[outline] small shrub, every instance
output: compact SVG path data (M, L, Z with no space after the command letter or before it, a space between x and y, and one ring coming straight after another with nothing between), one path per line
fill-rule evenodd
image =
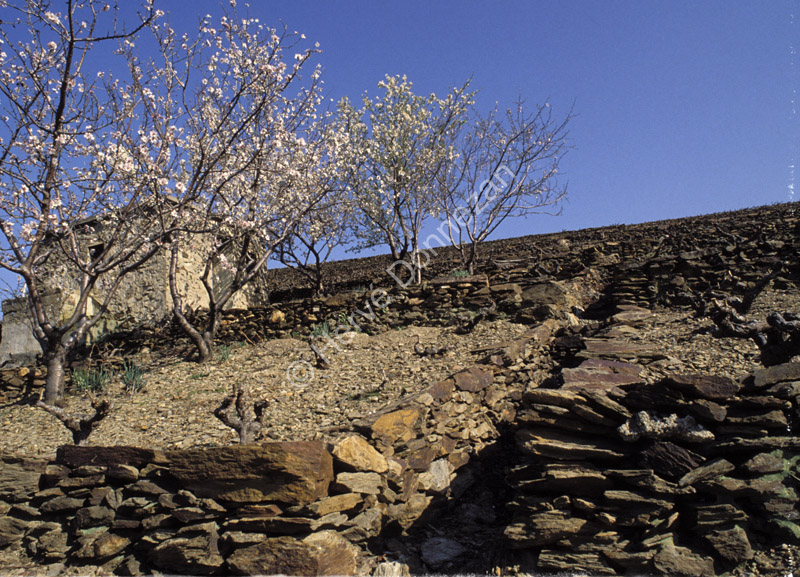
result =
M76 390L80 392L102 392L110 382L113 375L112 371L102 368L98 369L83 367L79 367L72 370L72 381Z
M470 273L466 270L462 269L456 269L452 271L451 270L450 276L454 278L462 278L469 277Z
M121 378L122 382L126 389L132 394L142 390L144 387L144 369L136 364L135 362L126 360L123 364Z

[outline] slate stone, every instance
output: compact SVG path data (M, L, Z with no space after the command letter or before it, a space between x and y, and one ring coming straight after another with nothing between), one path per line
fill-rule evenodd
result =
M769 453L760 453L752 457L742 465L743 469L752 475L764 475L774 473L781 473L785 470L787 463L783 456L782 450Z
M630 491L620 490L608 490L603 493L604 499L604 505L611 508L624 510L631 509L642 509L661 513L673 509L673 502L669 500L657 498Z
M382 455L360 435L351 435L337 442L334 447L332 453L336 461L349 468L356 471L370 471L380 473L388 471L388 464L384 456Z
M611 360L591 358L584 361L576 368L568 368L561 370L564 383L562 389L580 391L584 389L601 391L615 389L620 386L645 383L645 381L641 376L642 368L638 365Z
M732 565L737 565L753 558L754 554L746 531L738 525L730 529L720 530L713 531L705 535L705 538L720 558Z
M65 465L73 469L84 465L105 466L121 464L126 464L140 469L149 463L160 460L163 455L153 450L125 446L107 447L83 446L65 445L58 448L56 458L56 463Z
M643 450L638 455L638 463L642 466L653 469L657 474L668 479L677 480L690 471L696 469L703 461L702 457L680 446L668 441L656 441Z
M667 377L666 382L682 391L689 393L693 396L710 400L726 400L736 396L741 388L742 384L729 378L710 375L684 374L674 374Z
M796 381L800 380L800 362L791 362L753 371L754 386L758 388L762 388L782 382L787 381Z
M11 502L17 502L30 499L39 490L39 481L46 468L46 463L42 461L32 461L11 462L4 460L0 465L0 500Z
M336 475L336 489L343 489L348 492L372 495L378 495L386 485L385 479L380 475L376 473L352 473L344 472Z
M524 452L539 457L546 457L564 460L617 460L626 456L627 450L624 446L601 438L583 438L558 431L544 429L535 431L527 429L521 429L516 434L517 444Z
M491 385L493 381L493 372L489 370L485 370L476 366L469 367L469 369L455 373L452 378L453 378L455 386L458 390L471 392L475 393L480 391Z
M700 481L716 478L734 470L735 466L724 458L719 458L698 467L684 475L678 482L679 486L683 487L691 485Z
M516 548L527 548L555 543L569 536L577 534L587 524L587 520L577 517L569 516L556 512L548 512L533 515L523 524L513 524L508 526L505 531L505 536L512 541L512 546Z
M77 511L73 522L75 527L81 529L100 526L107 526L113 523L115 516L115 512L107 507L95 506L82 508Z
M451 377L437 382L426 389L426 392L429 393L434 401L443 402L449 400L452 396L455 386L455 382Z
M178 574L211 575L221 572L224 561L218 550L218 536L214 530L201 535L170 538L159 544L150 551L150 559L156 567L165 571Z
M415 427L419 418L419 410L415 408L407 408L384 414L378 417L371 426L371 437L386 445L391 445L398 440L403 441L407 441L416 437Z
M83 507L86 501L85 499L81 499L63 496L59 497L56 497L43 503L40 507L40 510L44 513L57 513L61 514L75 511Z
M333 478L333 459L320 441L298 441L168 452L167 457L171 463L170 473L182 486L200 497L208 497L232 504L243 504L265 502L278 502L292 505L307 504L327 495L327 489Z
M690 549L683 547L677 547L670 544L660 549L653 559L653 565L657 570L666 575L677 577L714 577L715 573L713 559L695 553Z
M558 549L543 549L539 554L537 566L540 571L563 573L568 572L572 575L576 572L589 575L617 575L617 573L598 552L565 551Z
M78 559L96 564L119 554L123 552L131 543L130 539L121 535L110 532L102 532L96 538L86 542L74 555Z
M349 511L357 507L364 502L363 496L358 493L346 493L325 498L312 504L307 506L308 510L315 515L321 517L330 513L336 512Z
M354 575L356 571L357 553L358 549L334 531L322 531L311 535L302 540L286 537L271 538L253 546L238 549L228 558L227 567L230 573L241 575L271 575L275 574L317 576L322 575Z

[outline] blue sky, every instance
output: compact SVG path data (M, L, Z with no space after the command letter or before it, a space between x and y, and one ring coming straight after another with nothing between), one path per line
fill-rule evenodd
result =
M318 57L328 97L338 101L343 95L357 101L365 90L376 96L378 82L386 75L406 74L419 94L443 93L472 76L478 106L485 111L498 102L502 108L521 96L534 106L549 100L557 116L575 112L568 131L572 148L560 166L570 194L561 217L537 216L507 222L491 238L658 220L796 200L794 164L800 179L800 118L795 109L800 73L800 0L757 2L738 0L558 0L501 1L453 0L385 2L361 0L252 0L248 11L265 23L305 33L310 45L318 41L322 52ZM175 30L191 32L205 13L220 14L219 0L155 0L156 7L167 12ZM133 10L138 3L130 2L124 10Z
M571 150L560 166L568 182L569 200L561 217L535 216L503 226L497 237L672 218L794 200L792 165L800 159L800 122L794 110L800 63L792 51L800 48L800 0L780 0L761 3L738 1L517 1L513 2L443 1L370 2L366 1L254 0L250 6L250 14L269 24L282 22L320 44L325 84L329 97L358 99L366 89L375 96L377 83L386 74L406 74L419 93L442 92L472 76L480 108L509 104L520 95L534 105L549 100L556 113L565 114L573 105L576 116L570 127ZM192 27L198 15L219 12L217 1L156 0L177 29Z

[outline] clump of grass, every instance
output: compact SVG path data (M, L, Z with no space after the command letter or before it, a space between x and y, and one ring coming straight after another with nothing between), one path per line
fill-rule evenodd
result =
M102 368L98 369L83 367L79 367L72 370L72 382L75 389L80 392L102 392L110 382L113 376L112 371Z
M455 269L451 271L450 276L454 278L464 278L470 276L470 274L467 270L461 269Z
M380 396L380 390L370 390L368 391L364 391L348 395L348 400L353 401L360 401L372 399Z
M143 390L145 384L144 379L145 370L133 361L124 360L121 376L121 380L127 391L132 395L139 391Z
M217 360L221 362L225 362L229 360L231 355L232 350L231 346L227 344L223 344L216 347L215 356Z
M338 326L345 326L350 328L348 329L357 333L362 333L361 328L356 324L351 325L350 320L346 314L346 313L342 312L339 316L338 321Z
M320 323L312 326L311 331L311 335L314 337L329 337L331 334L331 326L327 320Z

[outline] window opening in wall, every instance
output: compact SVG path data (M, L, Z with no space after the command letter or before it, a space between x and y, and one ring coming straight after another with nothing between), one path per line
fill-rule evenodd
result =
M90 260L93 261L97 260L102 254L105 248L103 243L98 243L89 247L89 252Z

